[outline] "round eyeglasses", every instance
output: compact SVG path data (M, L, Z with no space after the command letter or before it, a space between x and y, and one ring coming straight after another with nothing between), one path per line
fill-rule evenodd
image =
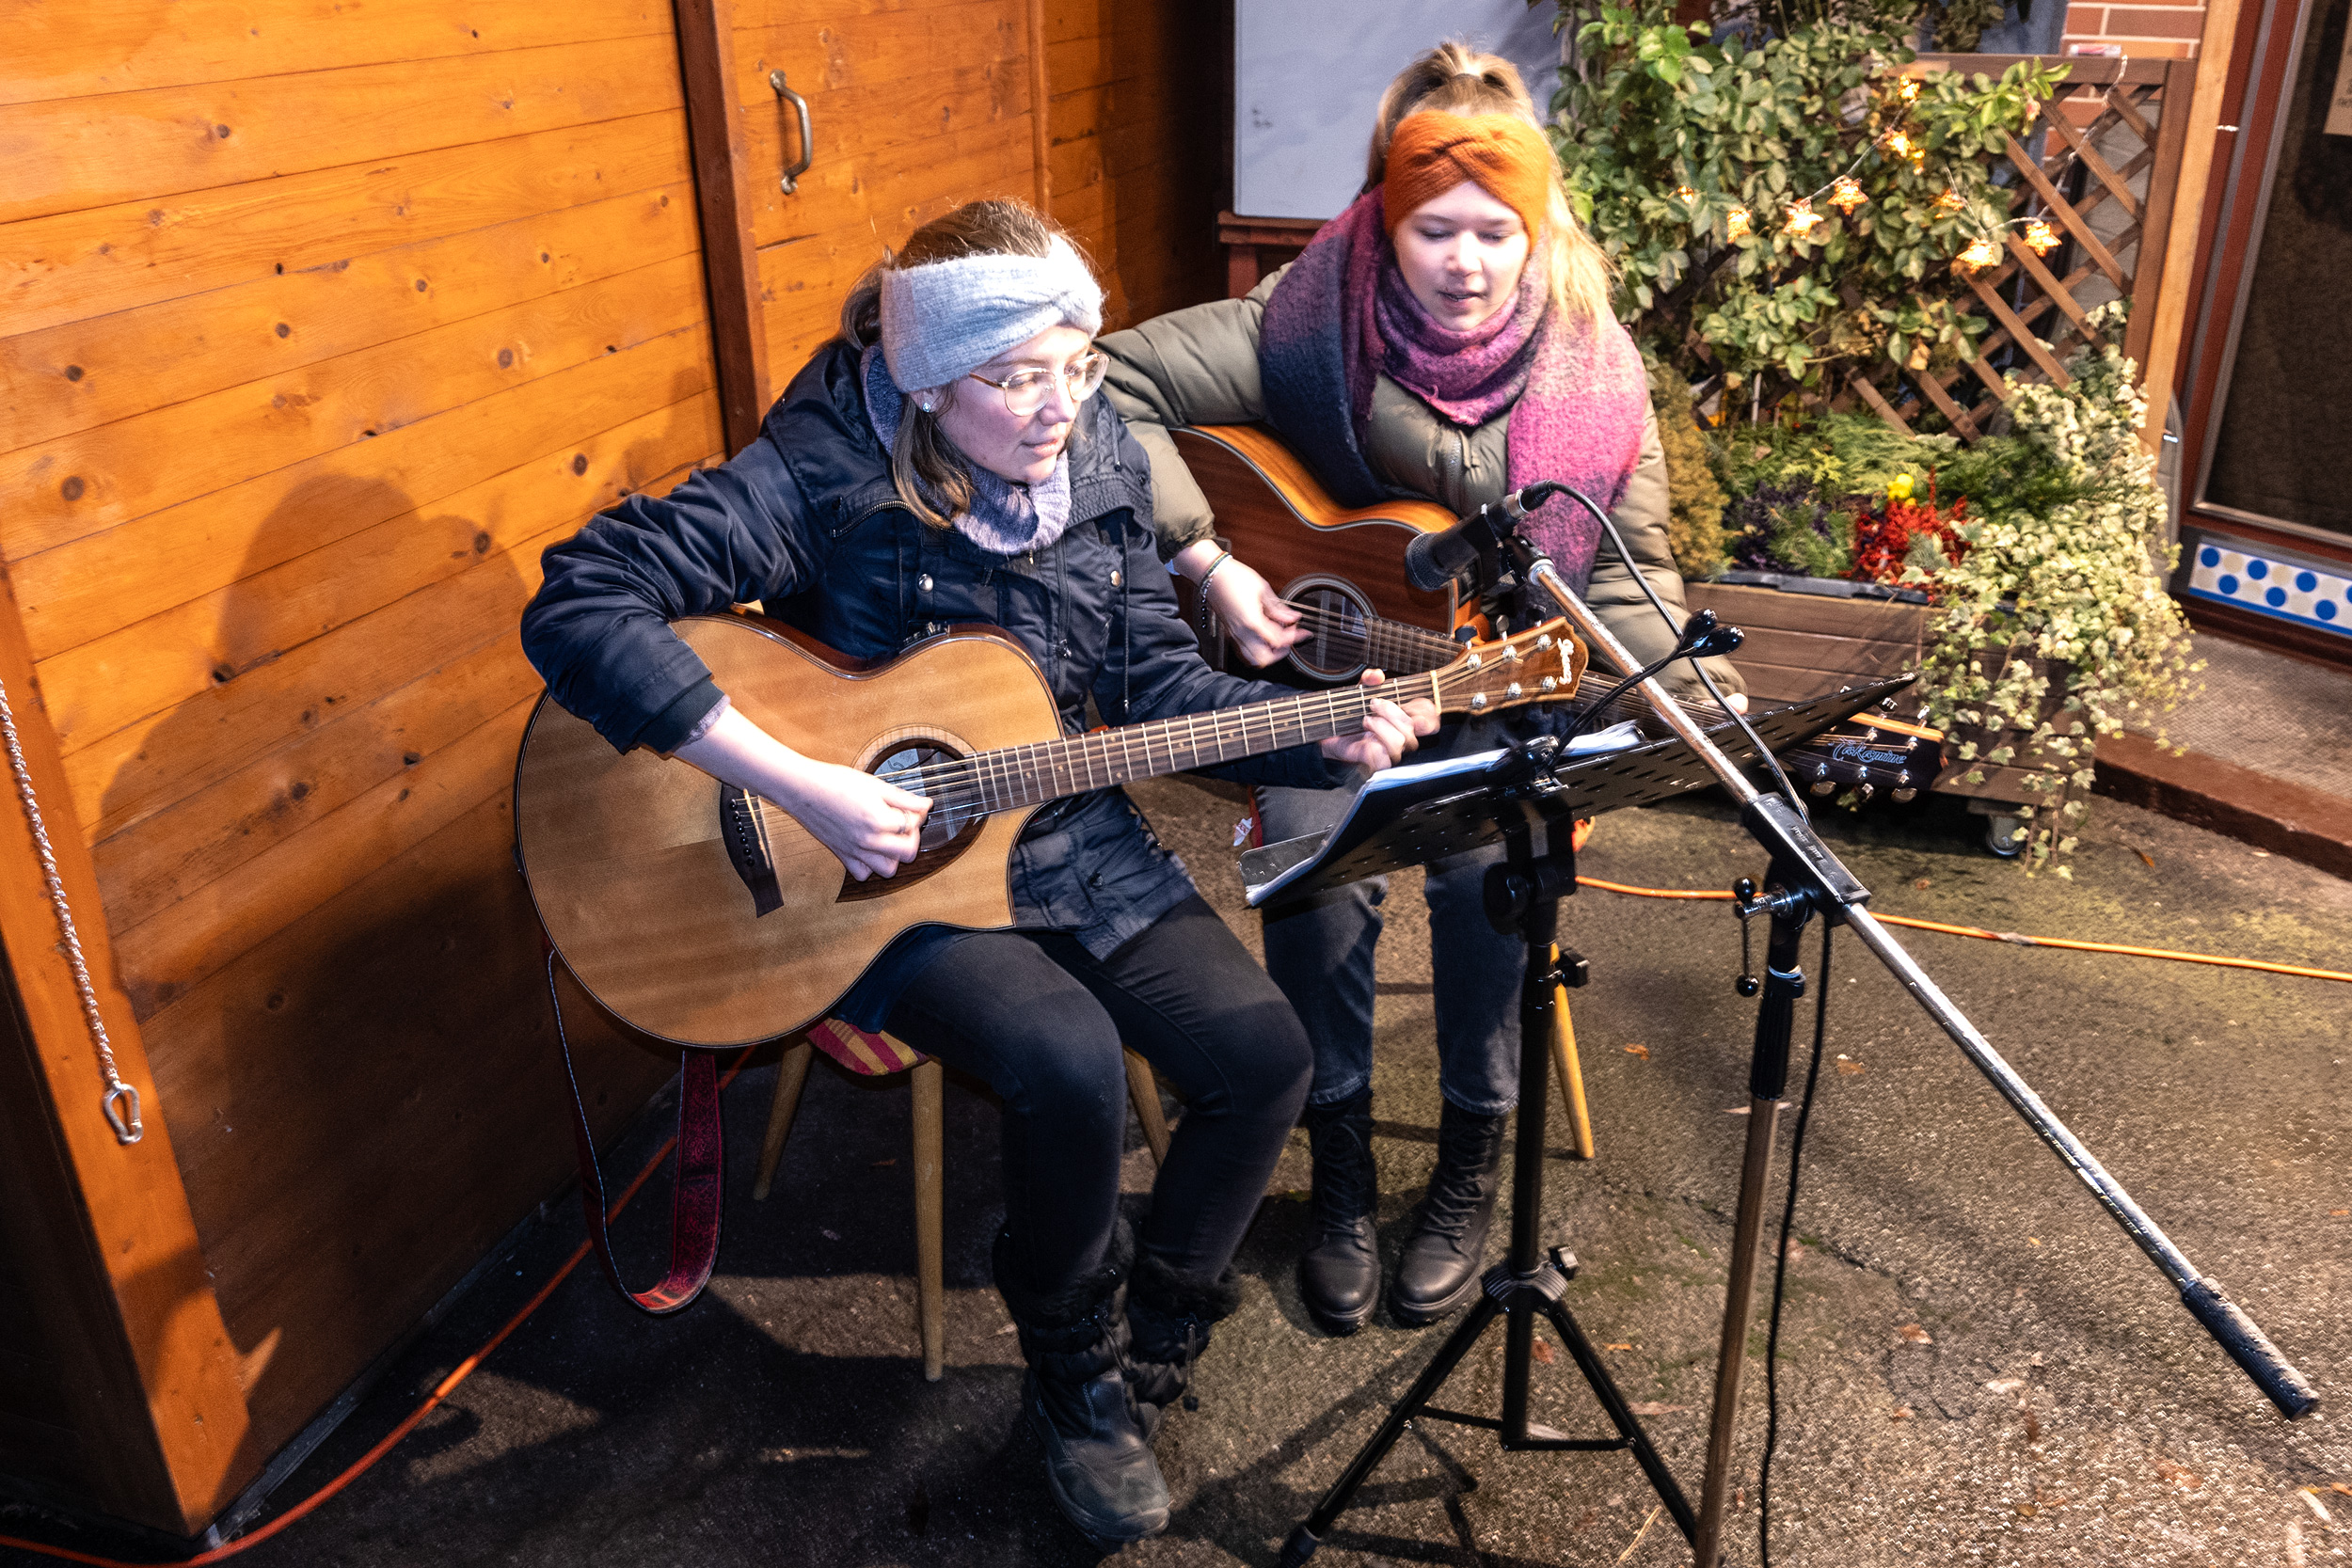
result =
M1001 381L972 372L970 378L1000 389L1009 412L1024 420L1037 413L1044 404L1057 379L1062 383L1073 404L1082 404L1100 388L1107 372L1107 356L1100 351L1090 351L1059 372L1038 368L1022 369Z

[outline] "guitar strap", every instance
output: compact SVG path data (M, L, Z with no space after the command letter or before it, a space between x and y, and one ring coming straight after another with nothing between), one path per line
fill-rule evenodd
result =
M580 1195L587 1229L608 1279L631 1305L649 1315L666 1316L688 1307L705 1288L714 1268L721 1227L723 1167L720 1104L713 1053L691 1048L682 1051L677 1132L673 1161L673 1208L669 1266L662 1279L645 1291L632 1291L622 1282L608 1234L609 1210L591 1129L563 1021L556 983L557 955L549 945L547 956L548 988L571 1105Z

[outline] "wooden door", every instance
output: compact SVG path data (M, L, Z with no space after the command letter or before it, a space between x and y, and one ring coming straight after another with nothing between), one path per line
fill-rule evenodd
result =
M997 195L1043 201L1043 129L1031 111L1038 96L1040 11L1032 0L925 0L842 5L831 0L680 0L684 52L726 410L727 445L738 451L756 434L758 417L837 326L842 300L857 278L918 225L967 200ZM810 132L804 142L787 91L806 102ZM809 166L786 192L782 176L804 156Z
M204 1523L564 1178L571 1164L534 926L512 863L508 781L537 683L514 635L543 549L627 492L665 486L723 451L674 18L668 0L572 0L564 6L119 0L101 6L0 1L0 548L11 601L0 608L0 666L119 1058L146 1096L147 1140L121 1148L99 1122L89 1033L52 953L58 937L16 803L0 814L0 916L30 1038L9 1083L8 1158L46 1173L0 1190L10 1275L44 1234L81 1289L27 1353L56 1372L0 1379L0 1463L66 1500L183 1533ZM615 1128L673 1067L581 1014L597 1116Z

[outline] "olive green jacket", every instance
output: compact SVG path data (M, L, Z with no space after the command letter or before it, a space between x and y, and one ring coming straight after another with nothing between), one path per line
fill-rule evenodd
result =
M1168 431L1179 426L1264 421L1266 415L1260 375L1259 342L1264 302L1285 269L1269 276L1248 296L1177 310L1099 341L1112 362L1104 390L1151 460L1154 515L1163 558L1213 534L1214 521L1207 500L1175 449ZM1374 474L1399 490L1429 498L1460 515L1506 494L1505 437L1509 410L1469 431L1454 424L1385 375L1377 380L1363 447ZM1613 514L1644 577L1678 619L1685 610L1681 581L1667 545L1668 478L1654 415L1646 415L1640 456L1623 499ZM1644 662L1664 656L1675 635L1658 616L1630 570L1604 537L1586 597L1599 619ZM1744 689L1728 663L1709 660L1709 672L1726 693ZM1697 686L1684 666L1669 673L1677 690Z

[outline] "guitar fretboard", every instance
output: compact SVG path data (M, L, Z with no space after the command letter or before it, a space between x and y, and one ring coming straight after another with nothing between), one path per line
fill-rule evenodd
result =
M1057 799L1175 772L1196 769L1360 731L1370 700L1439 694L1439 682L1434 673L1374 689L1348 687L1212 712L1189 715L986 752L951 762L880 774L885 781L925 796L948 816L970 816L1037 806Z

